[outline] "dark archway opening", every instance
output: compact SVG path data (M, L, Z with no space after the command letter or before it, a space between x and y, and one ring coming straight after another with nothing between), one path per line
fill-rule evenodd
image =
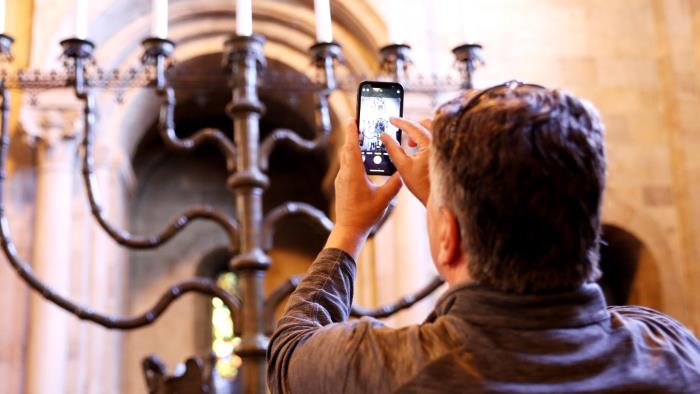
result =
M603 243L600 249L600 267L602 275L598 282L602 289L609 305L625 305L630 303L633 294L634 282L638 275L640 258L645 245L632 234L616 226L603 225Z

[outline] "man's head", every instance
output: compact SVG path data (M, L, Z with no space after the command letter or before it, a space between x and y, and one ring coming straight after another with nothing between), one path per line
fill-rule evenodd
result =
M439 109L433 125L431 165L431 188L428 209L432 253L439 269L445 270L452 255L446 248L445 237L456 237L472 281L510 292L535 293L574 288L599 276L600 207L605 181L605 159L603 143L603 126L595 109L588 103L561 91L529 85L508 84L479 93L473 92L445 104Z

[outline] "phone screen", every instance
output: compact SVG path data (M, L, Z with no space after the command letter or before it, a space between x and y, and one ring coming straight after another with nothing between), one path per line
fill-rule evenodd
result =
M360 148L365 169L368 174L383 175L392 175L396 170L388 155L385 147L380 139L380 135L386 133L399 142L401 141L401 130L389 122L389 117L402 117L403 99L403 88L399 83L376 82L362 82L358 90L358 123Z

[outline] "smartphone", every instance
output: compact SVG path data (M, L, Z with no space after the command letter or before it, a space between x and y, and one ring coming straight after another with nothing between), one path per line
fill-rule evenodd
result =
M403 106L404 90L402 84L391 82L365 81L359 84L357 104L357 121L359 133L359 140L361 153L366 173L370 175L391 175L397 170L388 155L386 148L380 139L380 135L386 133L401 143L401 130L389 122L390 117L401 117L403 113Z

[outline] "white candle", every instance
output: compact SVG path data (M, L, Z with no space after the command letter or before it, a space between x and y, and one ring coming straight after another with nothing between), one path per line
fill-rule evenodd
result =
M470 8L466 1L460 1L460 12L458 13L459 17L458 23L461 28L460 34L462 39L463 40L461 44L471 44L475 43L475 32L476 30L474 24L475 20L476 20L474 12L476 12L476 8L472 3Z
M163 38L163 39L167 38L168 32L168 0L152 0L152 24L151 35L154 37Z
M400 13L395 12L400 6L399 1L394 0L389 3L390 7L387 13L387 22L388 38L389 44L401 44L405 43L405 38L403 33L402 24L402 18L406 18Z
M88 7L88 0L75 0L75 37L81 39L86 39L87 37L88 17L87 13Z
M316 21L316 38L317 42L333 42L332 30L330 6L330 0L314 0L314 6Z
M236 34L239 36L252 36L252 0L237 0L236 15Z
M0 33L5 33L5 22L6 14L5 16L6 8L6 1L4 0L0 0Z

